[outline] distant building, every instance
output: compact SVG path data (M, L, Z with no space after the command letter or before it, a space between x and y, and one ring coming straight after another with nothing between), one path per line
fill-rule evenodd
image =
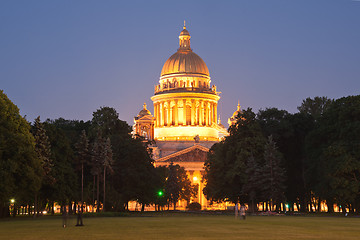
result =
M151 97L154 105L154 117L146 107L145 103L143 108L134 119L134 133L156 142L153 147L153 157L155 161L155 166L167 166L172 162L185 168L191 181L195 184L199 184L199 193L197 199L192 200L198 202L205 208L208 204L206 199L202 193L203 185L201 181L204 170L204 163L206 159L207 153L213 144L219 142L223 137L228 135L226 128L218 121L217 108L220 97L215 85L211 85L211 81L209 71L205 63L198 55L194 53L190 47L190 35L185 25L179 36L179 47L176 53L171 56L163 66L160 77L159 84L155 86L154 96Z

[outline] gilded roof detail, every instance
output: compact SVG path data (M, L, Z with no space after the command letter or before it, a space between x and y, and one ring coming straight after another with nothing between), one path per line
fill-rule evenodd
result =
M184 26L184 30L181 33L179 37L180 41L180 46L177 52L170 57L165 63L163 67L161 72L161 76L179 73L184 74L201 74L209 76L209 71L204 61L198 55L194 53L190 47L190 35Z

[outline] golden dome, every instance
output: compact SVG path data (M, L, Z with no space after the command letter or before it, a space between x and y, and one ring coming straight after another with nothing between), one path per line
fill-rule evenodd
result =
M151 115L151 113L148 109L147 111L146 104L145 102L143 105L143 109L139 112L138 117L139 118L140 118L147 115Z
M198 55L191 51L183 52L185 51L178 51L169 58L165 63L163 67L161 72L161 76L178 73L185 73L189 74L193 73L202 74L209 76L209 71L205 63Z
M172 74L201 74L209 76L209 71L204 61L198 55L194 53L190 47L190 35L185 26L180 34L179 38L180 42L180 46L176 53L171 56L164 64L161 72L161 76Z
M190 36L189 32L185 29L187 28L184 28L182 32L181 30L180 36Z

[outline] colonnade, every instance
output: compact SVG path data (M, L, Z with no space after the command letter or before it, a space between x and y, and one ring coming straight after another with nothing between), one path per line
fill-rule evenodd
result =
M155 123L155 127L174 126L210 126L217 121L217 102L213 100L194 99L187 98L183 99L178 99L158 101L154 102L154 115L156 119Z

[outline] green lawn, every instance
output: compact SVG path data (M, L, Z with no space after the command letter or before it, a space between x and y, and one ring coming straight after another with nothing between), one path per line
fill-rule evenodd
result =
M333 217L265 216L250 216L245 220L235 220L234 216L200 215L174 214L167 215L143 216L139 215L127 217L102 217L84 218L84 227L75 227L76 222L75 218L69 219L67 228L62 228L62 221L61 217L43 217L36 219L25 218L9 219L0 221L0 239L83 239L87 240L98 239L268 239L328 239L360 239L360 218Z

